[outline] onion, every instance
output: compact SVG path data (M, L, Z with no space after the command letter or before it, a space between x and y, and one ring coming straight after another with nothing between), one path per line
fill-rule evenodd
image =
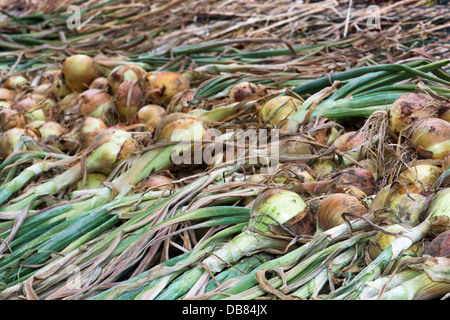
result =
M431 256L436 257L446 257L450 256L450 230L448 230L443 232L438 235L426 246L425 251L424 253Z
M288 137L285 139L280 139L278 142L278 149L279 155L290 156L294 156L294 158L298 155L308 155L313 154L313 149L311 145L303 141L303 139L295 137Z
M140 108L145 105L145 90L140 81L125 81L119 85L118 89L115 95L115 99L117 111L121 119L126 121L137 113Z
M137 65L133 64L129 64L116 67L109 73L107 77L107 81L112 93L116 94L121 84L126 81L136 81L144 78L146 74L145 70Z
M445 171L450 165L450 153L446 153L448 154L444 157L442 165L442 171Z
M114 114L115 114L113 97L105 91L98 89L89 89L81 93L78 98L80 103L80 112L84 115L89 117L93 117L101 119L106 125L111 125L114 120Z
M387 185L377 192L372 201L369 207L370 211L374 211L380 209L385 208L385 204L391 188L391 184Z
M316 140L319 144L327 145L334 141L338 136L339 132L333 124L330 119L323 117L318 117L315 121L311 121L305 126L304 130ZM315 150L319 150L323 147L318 146L314 146Z
M302 103L300 100L287 95L283 95L274 97L265 102L258 111L258 113L262 120L269 123L278 128L279 127L284 131L289 129L289 124L288 117L293 114Z
M146 188L154 190L165 190L170 189L173 183L173 180L167 176L163 174L154 174L140 184L140 186Z
M442 160L450 151L450 123L442 119L436 118L427 118L417 122L410 130L410 142L417 152L424 157L429 158Z
M18 90L23 88L27 86L29 84L28 79L21 75L12 75L5 80L4 84L5 88L14 90Z
M59 137L63 135L64 134L64 130L62 126L58 123L53 121L47 121L38 127L41 138L46 140L49 139L54 139Z
M170 102L174 95L180 92L187 91L190 89L189 82L181 75L177 73L173 72L148 72L145 78L146 90L148 97L153 103L165 106Z
M359 216L361 216L368 212L365 206L357 197L350 195L342 193L334 193L326 196L321 203L318 209L317 215L318 223L322 230L327 230L346 222L342 216L344 213ZM350 220L354 220L355 217L348 216L347 219Z
M334 182L334 185L332 189L335 192L343 192L344 188L349 186L357 188L363 192L368 196L373 195L376 190L376 182L374 177L371 172L363 168L356 167L342 170L338 177Z
M154 131L159 124L165 116L166 114L166 110L162 107L158 105L150 104L152 105L147 105L141 108L138 112L138 122L147 125L149 129L149 131Z
M0 110L0 129L1 131L5 131L14 127L24 127L25 125L25 120L22 114L17 111L17 110L5 108Z
M386 201L385 206L391 208L395 213L390 212L390 216L393 221L397 223L401 223L409 225L413 227L418 225L421 221L420 220L420 216L423 210L426 203L427 197L420 194L416 194L402 194L396 197L391 200Z
M341 151L342 152L347 152L355 149L361 146L364 142L364 138L361 132L359 131L351 131L342 134L338 137L336 139L333 144L336 146L337 150Z
M16 146L22 136L26 135L26 133L25 129L21 128L13 127L15 128L8 129L2 136L0 140L0 156L4 159L8 157L9 155L13 153Z
M414 193L421 193L427 191L427 189L432 188L433 185L442 173L441 169L435 165L426 163L420 163L403 170L399 175L396 180L398 182L403 185L411 186L409 192ZM412 192L412 190L416 190L416 192Z
M15 95L14 91L11 90L6 88L0 88L0 101L4 101L13 102L15 99Z
M367 158L367 159L360 160L358 163L361 167L371 172L374 177L375 180L377 180L380 175L381 172L379 171L381 170L376 160L375 160L371 158Z
M175 94L172 98L167 106L167 113L182 112L186 113L190 111L191 111L193 106L191 106L190 102L192 102L194 98L194 92L189 90L187 91L182 91Z
M37 102L32 96L29 96L21 100L14 105L14 109L23 114L26 122L29 123L36 120L41 120L45 121L46 119L44 112Z
M329 175L336 171L336 166L334 162L334 161L326 159L320 158L316 160L315 160L312 166L311 165L312 170L316 173L316 175L320 177L324 177Z
M109 88L109 86L107 78L103 77L98 77L92 81L89 87L89 89L98 89L108 92Z
M82 54L78 54L65 58L62 67L62 72L64 76L64 80L68 87L74 91L82 91L88 88L92 81L99 76L99 72L95 63L93 59L86 55Z
M438 114L437 114L439 118L444 120L448 122L450 122L450 102L449 102L442 104L438 111Z
M97 135L98 134L108 128L101 119L90 117L85 117L83 124L80 130L80 143L82 148L84 149L90 146Z
M368 247L368 254L371 260L375 260L381 252L389 246L396 238L396 236L380 231L374 236L373 242L371 241ZM416 242L407 250L403 254L403 256L420 256L422 252L421 242ZM397 223L392 225L384 226L384 229L391 232L397 233L413 228L407 225ZM395 270L395 263L393 267Z
M240 102L251 96L258 91L259 87L255 84L247 81L242 81L232 87L229 92L230 103Z
M389 134L394 138L398 138L401 132L407 127L412 124L417 120L430 116L436 110L436 101L428 95L420 93L405 93L393 102L389 110L388 115L389 120L388 129Z

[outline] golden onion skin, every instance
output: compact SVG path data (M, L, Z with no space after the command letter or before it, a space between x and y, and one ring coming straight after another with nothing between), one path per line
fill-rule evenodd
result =
M100 73L93 59L87 55L81 54L77 54L68 57L64 59L62 66L62 72L64 76L64 80L67 85L71 90L76 91L82 91L88 88L93 80L97 78L100 74Z
M333 144L336 146L337 150L344 152L350 151L360 146L364 143L364 138L361 132L357 131L350 131L344 133L337 137Z
M270 99L263 103L258 112L259 115L264 122L267 122L280 129L287 121L289 116L293 114L302 103L300 100L290 96L283 95L281 96L277 96Z
M146 100L145 95L145 89L141 81L126 81L120 84L115 96L116 109L118 113L121 120L127 121L137 113L141 107L145 105Z
M364 204L356 197L352 195L341 193L335 193L326 196L322 201L320 205L317 213L317 217L319 225L323 230L327 230L346 222L342 216L344 214L349 214L359 216L361 216L368 212ZM352 220L356 217L347 216L347 220Z
M151 102L158 105L167 106L176 93L187 91L191 88L190 87L189 82L180 74L173 72L150 72L146 75L145 80L146 92Z
M411 125L416 121L431 115L436 108L436 103L434 99L427 94L417 93L406 93L394 101L389 110L388 115L389 122L388 127L388 132L392 137L397 139L401 134L405 134L404 129Z
M243 81L235 85L230 89L229 94L230 103L240 102L251 96L256 93L259 89L257 85L253 83L247 81Z
M415 150L422 156L426 158L442 160L450 151L450 123L440 118L427 118L416 123L416 125L412 127L409 133L410 135L410 142Z
M148 105L144 106L140 109L139 110L137 114L139 123L141 123L147 125L149 131L154 131L156 128L161 122L166 115L166 110L162 107L158 105L150 104L152 105Z
M147 72L142 68L134 64L127 64L125 65L116 67L108 74L107 78L107 82L113 94L116 94L121 84L126 81L132 81L143 80Z

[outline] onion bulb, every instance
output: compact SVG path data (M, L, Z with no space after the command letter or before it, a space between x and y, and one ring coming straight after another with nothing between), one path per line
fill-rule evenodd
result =
M435 165L426 163L419 163L403 170L395 180L404 186L412 186L409 190L410 193L421 193L432 187L433 185L442 173L441 168ZM413 192L414 189L417 192Z
M41 139L50 140L55 139L63 135L64 134L64 130L62 126L58 123L53 121L45 121L38 127Z
M0 140L0 156L4 159L8 157L9 155L13 153L19 141L22 136L26 135L26 133L25 129L21 128L13 127L15 128L8 129L2 136Z
M397 237L394 235L389 234L380 230L375 236L368 246L368 255L373 262L376 258L380 255L382 251L388 247ZM404 252L402 256L420 256L422 252L422 247L420 242L415 242L417 243L412 244L410 248ZM403 224L395 224L384 226L384 230L385 229L390 232L397 233L403 232L413 227Z
M412 145L419 154L426 158L437 159L442 160L450 151L450 123L442 119L436 118L427 118L418 122L413 126L411 128L409 132L410 136L410 141Z
M67 85L71 90L76 91L82 91L88 88L92 81L99 76L99 71L93 59L87 55L81 54L76 54L68 57L64 59L62 66L62 72L64 76L64 80Z
M29 96L21 100L14 105L14 109L23 114L26 122L29 123L33 121L40 120L45 121L46 119L45 114L41 107L40 107L38 103L32 96Z
M151 102L157 104L164 106L168 104L175 94L180 93L178 92L188 91L190 88L189 82L180 74L173 72L148 72L145 78L146 91Z
M84 149L90 146L97 135L98 134L108 128L101 119L96 118L92 117L85 117L84 121L79 133L81 147Z
M317 217L319 225L322 230L327 230L346 222L342 216L344 214L349 214L359 216L361 216L368 212L364 204L355 196L342 193L336 193L328 195L324 198L319 206L317 213ZM351 216L347 216L347 220L353 220L356 218Z
M92 81L89 87L89 89L99 89L103 91L108 92L109 88L109 86L107 78L103 77L98 77Z
M145 70L137 65L133 64L125 64L127 65L118 66L113 69L107 76L107 82L113 94L116 94L121 84L126 81L135 81L140 80L145 78L146 72Z
M101 119L106 125L110 125L113 123L115 111L113 97L108 93L102 90L98 89L88 89L80 94L78 97L80 105L80 112L84 115L89 117L93 117Z
M334 172L335 172L336 168L334 161L326 159L321 158L317 158L319 159L316 159L311 167L314 172L315 172L317 176L322 177L328 176Z
M449 102L442 104L438 111L438 114L437 114L439 118L444 120L448 122L450 122L450 102Z
M293 114L302 103L299 99L290 96L284 95L274 97L263 103L258 112L259 115L264 122L269 123L278 128L289 131L289 122L288 120L289 116Z
M316 117L315 121L311 121L305 126L303 131L305 131L319 143L325 145L327 145L334 141L339 136L339 132L329 118L321 117ZM323 147L318 146L314 146L315 150L319 150Z
M420 119L430 116L436 110L436 102L433 98L426 94L418 93L405 93L393 102L388 113L388 133L394 138L398 138L401 133L404 134L404 129Z
M450 230L448 230L443 232L438 235L428 244L427 245L424 253L431 256L436 257L446 257L450 256Z
M11 90L6 88L0 88L0 101L3 101L14 102L15 98L15 94L14 91Z
M119 85L118 89L115 95L116 108L119 115L120 119L126 121L135 115L141 107L145 105L146 100L144 87L140 81L125 81Z
M141 187L150 189L155 190L162 190L160 191L166 190L171 188L173 183L173 180L167 176L163 174L154 174L140 184Z
M343 192L345 187L349 186L357 188L363 192L368 196L373 195L376 190L376 182L374 177L371 172L363 168L356 167L342 170L338 177L333 183L334 185L332 189L335 192Z
M450 165L450 153L446 153L448 154L444 157L442 165L442 171L445 171Z
M420 216L423 210L426 203L427 197L420 194L411 193L413 194L401 194L394 198L386 201L385 206L391 208L395 213L390 212L390 217L394 222L399 223L407 224L411 226L417 226L420 222Z
M72 91L67 85L64 79L64 76L61 70L52 70L52 71L46 74L46 77L51 84L52 88L52 92L57 99L61 99L71 93Z
M28 79L21 75L12 75L6 79L4 83L5 88L13 90L17 90L21 89L25 87L29 84Z
M364 139L363 134L359 131L351 131L342 134L338 137L336 139L333 144L336 146L337 150L341 151L342 152L347 152L355 149L359 147L364 143Z
M138 112L138 120L139 122L148 126L149 131L154 131L159 124L165 116L166 114L166 110L162 107L158 105L152 104L142 107Z
M258 91L258 89L259 89L257 85L251 82L245 81L241 81L243 82L240 82L235 85L230 89L229 94L230 103L240 102L244 100Z
M14 127L24 127L26 122L25 123L25 119L21 113L14 109L6 108L0 110L0 131L5 131Z

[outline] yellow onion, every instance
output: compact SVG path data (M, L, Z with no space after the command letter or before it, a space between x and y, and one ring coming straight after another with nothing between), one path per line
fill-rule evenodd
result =
M436 102L433 98L426 94L418 93L405 93L393 102L389 110L388 115L389 120L388 129L389 134L394 138L399 138L400 133L405 134L404 129L412 124L416 121L429 116L436 110Z
M14 91L11 90L6 88L0 88L0 101L3 101L14 102L15 98L15 94Z
M171 188L173 183L173 180L166 175L162 174L156 174L152 175L147 179L143 181L140 185L141 187L150 189L155 190L166 190Z
M367 159L360 160L358 163L361 167L371 172L375 179L376 181L380 175L381 168L379 166L376 160L371 158L367 158Z
M84 115L89 117L93 117L101 119L106 125L112 124L114 120L115 108L113 98L110 94L102 90L98 89L88 89L80 94L78 97L80 105L80 112Z
M46 140L55 139L63 135L64 134L64 130L62 126L58 123L53 121L45 121L38 127L41 138Z
M440 118L427 118L417 122L411 129L409 133L410 135L410 141L415 150L422 156L426 158L437 159L442 160L450 151L450 123Z
M433 185L442 173L441 168L435 165L427 163L419 163L403 170L395 180L404 186L405 185L410 186L409 193L421 193L432 187ZM415 190L415 192L412 191Z
M190 90L186 91L182 91L175 94L172 98L167 106L167 113L182 112L186 113L192 110L193 107L190 103L193 101L194 97L194 92Z
M380 190L376 193L371 202L369 208L372 212L373 211L380 209L385 208L385 206L386 200L390 191L391 186L390 184L385 186Z
M333 144L336 146L337 150L341 151L342 152L347 152L355 149L359 147L364 143L364 139L363 134L359 131L350 131L342 134L338 137L335 140Z
M79 107L78 103L79 103L78 99L79 93L75 92L72 92L63 98L58 102L58 106L60 110L64 113L67 111L72 110L76 107L77 111L73 113L79 113Z
M444 120L448 122L450 122L450 102L449 102L442 104L438 111L438 114L437 114L439 118Z
M313 149L311 145L303 141L303 139L295 137L287 137L284 139L280 139L278 142L278 149L279 155L284 156L291 156L306 155L310 155L314 153Z
M361 216L368 212L364 204L356 197L352 195L341 193L335 193L326 196L322 201L318 209L317 213L317 217L319 225L322 230L327 230L346 222L342 216L344 214L349 214L359 216ZM347 220L353 220L357 217L347 216Z
M0 110L0 129L1 131L5 131L11 128L16 127L24 127L26 122L22 114L16 110L8 108L5 108Z
M303 131L307 133L316 140L319 144L327 145L335 140L339 136L339 132L336 128L334 123L329 119L325 117L318 117L313 121L308 122L304 127ZM323 147L318 146L314 146L315 150L319 150Z
M375 260L381 252L389 246L396 238L396 236L383 232L381 229L375 236L368 246L368 255L371 260ZM401 256L412 256L416 257L421 255L422 251L422 247L420 242L416 242L407 250ZM398 223L390 225L384 226L382 227L390 232L397 233L403 232L413 227L403 224ZM393 267L395 269L395 263Z
M89 87L89 89L98 89L108 92L109 88L109 86L107 78L103 77L98 77L92 81Z
M28 96L32 98L32 99L36 101L40 108L44 113L45 115L49 114L50 110L54 108L57 104L56 103L53 99L46 96L42 94L34 93L33 93Z
M137 65L133 64L125 64L127 65L118 66L113 69L107 76L107 82L113 94L116 94L121 84L126 81L136 81L144 78L146 74L145 70Z
M101 119L96 118L92 117L85 117L84 121L79 133L81 147L84 149L90 146L97 135L98 134L108 128Z
M101 187L103 183L107 178L107 175L101 173L93 172L94 173L89 173L86 175L86 179L83 188L83 180L79 181L76 186L76 190L86 190L97 189Z
M450 256L450 230L448 230L443 232L438 235L428 244L427 245L424 253L431 256L436 257L446 257Z
M293 114L302 103L299 99L286 95L283 95L274 97L263 103L258 112L259 115L263 121L283 130L285 129L289 131L289 124L288 117Z
M14 105L14 109L23 114L26 122L29 123L36 120L41 120L45 121L46 119L45 114L41 107L39 106L38 101L34 100L32 96L29 96L21 100Z
M51 97L52 95L52 85L48 83L43 83L45 84L41 84L33 88L33 90L31 93L31 94L35 94L47 97Z
M333 190L336 192L340 192L346 187L351 186L357 188L363 192L368 196L373 195L376 190L376 182L371 172L366 169L358 167L341 170L342 171L334 182Z
M81 54L76 54L78 55L73 55L64 59L62 66L62 72L64 76L64 80L67 85L71 90L76 91L82 91L88 88L92 81L99 76L99 71L93 59L87 55Z
M385 206L391 208L395 213L390 212L390 216L393 221L397 223L401 223L406 224L412 226L417 226L420 222L420 216L423 210L426 203L427 197L420 194L411 193L413 194L401 194L396 197L391 199L387 199Z
M189 82L180 74L174 72L170 72L151 72L147 73L145 82L147 95L151 102L159 105L166 106L170 102L174 95L180 92L187 91L190 89Z
M14 128L9 129L5 132L3 134L0 140L0 156L4 159L14 152L14 150L19 141L22 136L26 135L26 133L25 129L21 128L14 127Z
M115 95L116 109L119 115L120 119L126 121L137 113L140 108L145 105L146 100L144 87L140 81L125 81L119 85L118 89Z
M166 110L162 107L158 105L152 104L144 106L138 111L138 120L139 122L148 126L149 131L154 131L159 124L165 116L166 114Z
M251 82L245 81L241 81L243 82L240 82L235 85L230 89L229 94L230 103L239 102L240 102L251 96L256 93L259 89L257 85Z
M329 175L336 171L336 166L334 162L334 161L327 159L319 158L317 159L316 159L311 167L314 172L320 177L324 177Z
M27 86L29 83L28 79L21 75L12 75L5 80L4 84L5 88L13 90L18 90L23 88Z
M137 143L129 132L119 129L108 129L102 131L96 135L92 142L92 145L88 147L93 150L87 160L89 161L91 172L97 172L109 175L118 163L128 158L138 147Z

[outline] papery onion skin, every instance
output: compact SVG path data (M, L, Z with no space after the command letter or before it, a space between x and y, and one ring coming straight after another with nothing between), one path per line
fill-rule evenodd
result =
M399 223L407 224L411 226L417 226L421 222L420 217L426 203L427 197L423 195L419 194L411 193L406 194L402 194L385 203L385 206L390 208L395 212L390 214L391 218L394 222Z
M436 257L446 257L450 256L450 230L448 230L441 233L431 240L431 242L426 245L424 253L431 256Z
M46 119L45 114L41 107L40 107L38 103L32 96L29 96L21 100L14 105L14 109L23 114L26 122L29 123L36 120L41 120L45 121Z
M92 81L100 75L99 71L93 59L87 55L81 54L76 54L78 55L73 55L66 58L65 59L62 65L62 72L64 76L64 80L67 85L71 90L76 91L82 91L88 88Z
M258 111L258 113L262 120L269 123L278 128L282 127L285 122L287 121L289 116L293 114L302 103L299 99L285 95L277 96L270 99L263 103L261 107Z
M436 108L436 102L433 98L426 94L418 93L406 93L394 101L389 110L388 115L389 120L388 129L389 134L394 138L398 138L400 134L405 134L404 129L418 120L426 117L432 115Z
M6 79L4 83L5 88L13 90L18 90L28 86L29 83L27 78L21 75L12 75Z
M140 184L140 187L146 188L154 190L164 190L171 189L173 182L173 180L167 176L163 174L154 174Z
M98 134L108 128L101 119L96 118L92 117L85 117L83 125L80 130L80 143L82 148L84 149L90 146L97 135Z
M189 104L194 100L194 92L190 90L186 91L182 91L175 94L170 101L166 108L167 112L167 113L182 112L187 113L193 109L193 106Z
M327 230L346 222L342 216L344 213L359 216L361 216L368 212L364 204L355 196L342 193L334 193L326 196L322 201L320 205L317 213L317 217L319 225L323 230ZM356 217L347 216L347 220L352 220Z
M165 116L166 114L166 110L162 107L161 106L152 104L153 105L148 105L144 106L140 109L139 110L137 114L139 123L141 123L147 125L149 131L154 131L159 124Z
M0 140L0 157L3 159L7 158L13 151L21 137L21 136L26 135L25 133L25 129L21 128L14 127L6 131L2 136Z
M145 89L140 81L125 81L119 85L119 87L114 97L115 98L116 106L117 111L121 120L127 121L137 113L141 107L145 105L146 100L145 95Z
M3 101L8 101L13 102L15 99L15 95L14 91L11 90L6 88L0 88L0 100Z
M102 120L106 125L110 125L114 123L115 107L113 97L108 93L102 90L98 89L88 89L79 95L78 97L80 105L80 112L86 116L98 118Z
M144 78L147 72L142 68L134 64L128 64L116 67L108 74L107 78L107 82L113 94L116 94L121 84L126 81L136 81Z
M410 130L410 141L414 149L421 155L426 158L442 160L450 151L450 123L440 118L427 118L417 122Z
M333 144L336 146L337 150L344 152L350 151L360 146L364 143L364 138L361 132L359 131L350 131L344 133L337 137Z
M25 119L22 114L17 111L18 110L10 109L1 109L0 112L0 130L3 131L16 127L24 127L26 122Z
M438 114L437 114L439 118L445 120L445 121L450 122L450 102L445 102L447 103L442 104L438 111Z
M374 177L371 172L363 168L356 167L342 170L339 176L334 184L333 190L339 192L343 187L348 186L352 186L358 188L368 196L373 195L376 190L376 181Z

